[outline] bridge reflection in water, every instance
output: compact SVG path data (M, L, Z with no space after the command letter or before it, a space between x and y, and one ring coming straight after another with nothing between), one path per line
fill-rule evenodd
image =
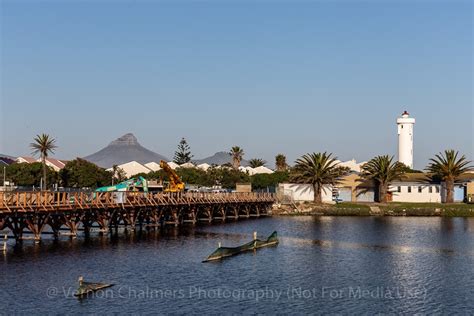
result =
M133 230L137 227L153 228L168 225L177 226L186 223L195 224L199 221L207 222L233 220L244 218L265 216L275 201L275 196L270 193L161 193L127 192L61 192L37 191L35 192L0 192L0 230L7 228L11 231L17 241L24 239L23 233L31 233L36 241L41 240L41 235L48 225L55 238L59 237L61 231L68 231L67 233L61 232L62 235L76 236L80 226L87 235L94 226L98 226L100 232L108 232L121 226Z

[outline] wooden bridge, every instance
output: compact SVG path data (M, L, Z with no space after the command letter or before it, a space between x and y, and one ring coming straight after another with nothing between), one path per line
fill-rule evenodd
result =
M195 224L199 221L211 222L216 221L236 220L240 218L258 217L268 215L268 210L275 201L274 195L269 193L154 193L132 192L59 192L37 191L35 192L0 192L0 230L7 228L12 232L17 241L23 239L24 232L33 234L36 241L40 240L46 226L50 226L52 232L56 238L61 234L76 236L79 229L83 229L86 234L90 232L93 225L98 226L100 232L107 232L122 226L134 230L136 226L150 228L172 225L176 226L186 223Z

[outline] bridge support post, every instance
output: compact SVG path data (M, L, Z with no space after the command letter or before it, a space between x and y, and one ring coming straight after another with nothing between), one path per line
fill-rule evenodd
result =
M218 216L214 216L213 220L222 220L220 221L225 222L226 218L226 214L225 207L224 205L220 205L216 207L216 209L211 213L217 213Z
M160 229L163 228L164 224L164 210L160 207L159 207L156 206L151 209L150 214L151 221L153 222L154 227L159 227Z
M22 243L23 231L26 226L25 220L23 216L18 214L12 214L15 216L11 216L7 217L7 220L6 225L12 232L16 241Z
M32 214L28 214L25 219L26 226L27 226L30 231L34 234L34 237L35 243L39 243L41 240L41 234L48 220L50 214L33 213Z
M104 234L102 233L107 233L109 230L109 226L111 214L107 211L101 211L103 212L98 212L96 221L99 225L100 229L99 234L102 235Z
M259 204L256 204L252 205L248 207L247 208L248 212L251 217L259 217L260 215L260 206ZM251 212L250 211L251 208L253 211L253 213Z
M244 218L248 218L250 217L249 213L249 209L247 205L242 205L241 207L240 205L239 216L237 217L241 218L240 217ZM241 216L241 211L243 211L243 213Z
M80 223L82 220L83 216L78 213L74 212L67 214L64 215L64 225L69 228L70 232L70 236L75 239L77 236L78 227Z
M4 216L2 215L0 215L0 230L4 230L3 229L6 225L6 220Z
M56 214L51 214L48 220L48 223L51 228L52 229L54 238L57 239L59 238L59 232L61 227L64 223L64 219L62 215Z
M235 205L231 205L226 208L226 218L228 218L236 220L238 219L238 207Z
M130 229L133 233L134 230L135 232L137 219L140 214L140 210L132 209L131 210L122 212L122 215L125 225L130 227Z

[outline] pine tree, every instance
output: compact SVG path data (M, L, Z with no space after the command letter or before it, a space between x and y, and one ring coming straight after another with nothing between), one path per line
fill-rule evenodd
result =
M275 162L276 170L279 171L283 171L287 170L288 166L286 162L286 156L282 154L277 154L275 158Z
M179 165L190 162L193 157L192 153L191 155L190 147L185 139L186 138L182 138L178 146L178 148L175 152L173 161Z

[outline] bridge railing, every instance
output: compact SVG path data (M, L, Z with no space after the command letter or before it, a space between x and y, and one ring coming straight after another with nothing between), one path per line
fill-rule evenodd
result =
M0 192L0 212L24 211L37 210L49 211L69 209L78 209L94 207L98 208L115 207L119 205L136 206L149 206L162 205L185 204L220 203L267 202L271 202L275 200L274 194L270 193L241 193L243 192L229 193L193 192L180 192L176 193L166 192L153 193L135 192L62 192L40 191L33 191L31 192Z

